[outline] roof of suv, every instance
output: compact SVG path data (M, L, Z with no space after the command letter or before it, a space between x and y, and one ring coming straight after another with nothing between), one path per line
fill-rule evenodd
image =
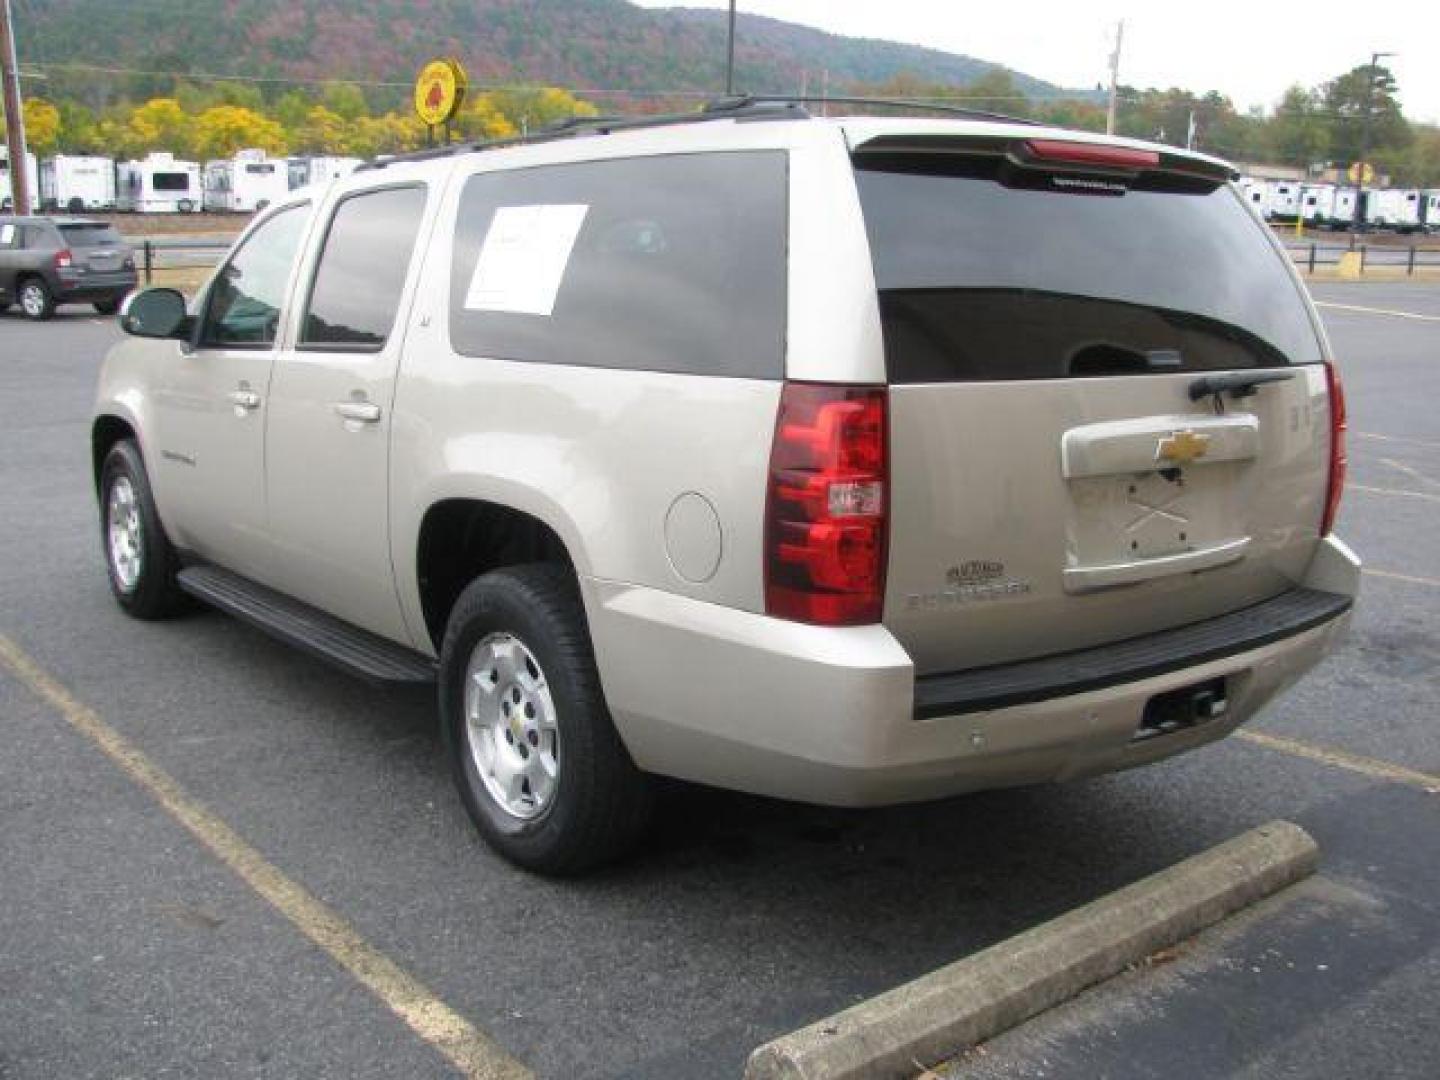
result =
M944 115L936 118L873 117L869 116L815 117L791 98L723 98L694 113L647 116L601 116L568 118L524 136L433 148L403 155L379 157L361 166L361 170L382 169L394 164L451 157L462 154L562 142L572 139L647 133L653 137L670 128L678 133L723 121L750 126L789 125L799 121L841 129L852 150L869 143L901 137L949 137L1050 139L1159 152L1166 167L1200 166L1202 171L1233 177L1239 172L1223 159L1163 144L1074 129L1045 126L1034 121L966 109L858 99L835 99L844 103L926 108Z

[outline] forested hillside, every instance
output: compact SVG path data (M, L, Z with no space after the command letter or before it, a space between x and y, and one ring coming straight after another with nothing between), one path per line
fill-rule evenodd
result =
M351 79L363 82L372 105L387 107L397 103L406 85L424 59L441 53L461 57L476 84L527 82L564 86L593 98L608 92L715 91L724 85L725 17L720 11L642 9L620 0L90 0L16 0L16 17L22 62L47 72L48 95L84 100L92 108L104 108L116 95L139 98L167 90L172 76L198 73L293 79ZM793 24L741 14L737 36L737 85L748 90L795 93L806 75L817 93L825 69L833 86L886 80L904 72L927 82L961 86L995 67L977 59L893 43L840 37ZM1033 96L1055 92L1054 86L1016 73L1016 85ZM113 74L65 64L159 73L118 79Z

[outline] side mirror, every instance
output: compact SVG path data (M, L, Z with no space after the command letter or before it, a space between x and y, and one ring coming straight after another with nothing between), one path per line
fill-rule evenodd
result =
M185 298L180 292L169 288L152 288L130 294L122 305L119 319L122 330L134 336L146 338L187 340L190 335L191 323Z

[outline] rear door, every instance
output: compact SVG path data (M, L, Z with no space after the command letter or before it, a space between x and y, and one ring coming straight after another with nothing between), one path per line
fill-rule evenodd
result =
M388 460L395 377L404 337L403 300L409 295L429 191L423 183L407 183L351 192L337 201L308 274L309 285L301 300L294 347L281 354L272 380L266 443L267 495L273 538L280 555L273 572L277 587L367 629L398 640L408 640L391 566L388 519Z
M854 161L879 292L891 407L892 512L885 622L910 651L920 673L961 669L1097 645L1243 608L1283 591L1301 576L1316 545L1326 491L1329 431L1321 339L1300 287L1271 239L1222 177L1187 162L1107 165L1041 157L1022 139L944 148L861 148ZM1202 393L1198 379L1234 373L1274 377L1243 397Z
M84 285L87 279L102 278L107 284L134 268L132 251L112 226L103 222L66 222L59 225L60 232L66 247L72 252L72 263L80 279L78 283Z

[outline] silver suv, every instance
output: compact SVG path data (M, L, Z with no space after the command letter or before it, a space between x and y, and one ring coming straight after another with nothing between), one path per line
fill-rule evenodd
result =
M134 295L100 379L92 447L110 581L120 606L138 618L160 618L196 597L377 682L434 682L457 786L480 832L510 860L545 872L574 872L625 850L642 832L657 775L823 804L872 805L1088 775L1151 762L1223 737L1317 662L1341 633L1358 587L1358 559L1331 533L1345 466L1341 389L1315 312L1283 251L1237 195L1225 163L1166 147L989 120L812 119L795 108L738 102L683 121L595 121L505 146L463 147L378 162L323 189L301 190L256 218L192 308L164 289Z

